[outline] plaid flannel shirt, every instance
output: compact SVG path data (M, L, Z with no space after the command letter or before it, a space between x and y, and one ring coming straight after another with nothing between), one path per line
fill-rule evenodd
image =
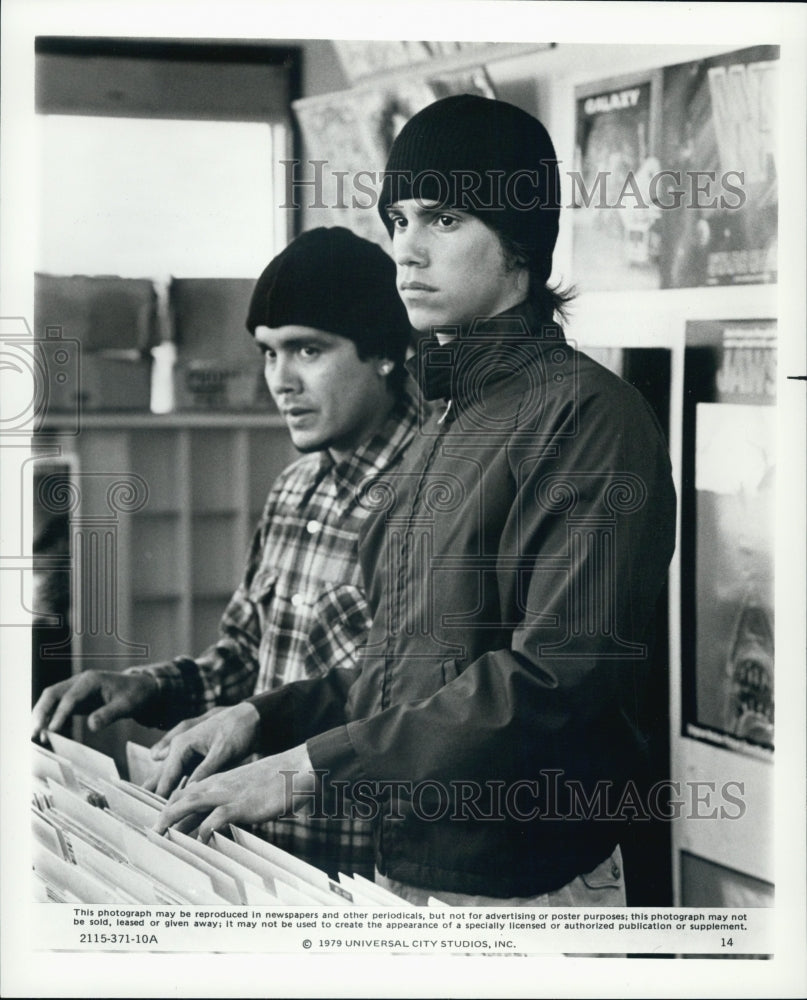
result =
M352 668L370 624L358 560L358 532L369 511L359 503L359 495L371 480L396 465L413 438L417 420L414 402L406 396L377 433L345 460L335 463L327 450L303 456L287 468L275 481L254 535L243 578L223 613L218 641L196 658L179 657L169 663L133 668L131 672L147 672L158 681L158 696L137 721L166 728L183 719L197 716L215 706L229 705L294 681L322 675L334 667ZM330 872L360 873L373 878L373 857L369 823L310 818L274 821L261 827L260 834L284 849Z

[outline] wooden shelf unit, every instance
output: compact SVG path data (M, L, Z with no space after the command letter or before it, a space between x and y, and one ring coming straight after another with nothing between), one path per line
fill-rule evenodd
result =
M202 652L216 637L219 618L241 575L251 537L274 478L298 455L278 414L184 413L165 415L109 413L82 416L78 434L68 417L49 419L34 440L34 452L52 453L54 446L74 463L77 502L72 512L72 657L74 673L88 668L119 669ZM89 734L81 720L76 736L122 762L126 739L152 742L156 734L126 721L98 735Z

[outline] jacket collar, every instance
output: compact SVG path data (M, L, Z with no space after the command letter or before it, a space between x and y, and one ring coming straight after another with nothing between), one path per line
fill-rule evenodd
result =
M496 316L479 321L456 339L442 345L432 336L421 341L416 355L407 362L407 367L426 400L447 399L461 403L466 395L477 387L478 379L457 378L461 362L473 359L474 369L484 373L484 383L488 385L513 376L514 364L511 355L519 347L523 351L523 338L528 338L531 345L540 350L544 340L553 345L564 341L562 332L556 324L549 324L542 328L530 303L526 301Z

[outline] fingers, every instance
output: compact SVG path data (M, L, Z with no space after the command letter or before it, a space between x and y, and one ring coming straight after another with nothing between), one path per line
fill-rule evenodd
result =
M155 831L161 834L170 827L176 826L183 821L196 815L203 815L216 808L219 804L220 793L213 782L204 782L176 790L172 795L158 817L154 827Z
M213 832L231 822L257 823L276 817L285 808L285 795L278 769L278 760L270 758L188 784L174 792L157 819L154 829L160 833L192 817L199 817L199 838L205 841L209 839Z
M32 736L44 742L45 738L44 731L48 728L54 710L61 699L63 692L72 684L72 679L47 687L39 698L32 712Z
M207 720L213 716L225 711L225 707L213 707L203 714L199 716L181 721L165 734L151 747L151 755L153 760L164 760L167 756L170 745L176 737Z
M43 740L45 730L59 731L74 713L91 712L88 718L88 726L91 731L97 731L120 718L129 716L146 702L155 692L158 682L147 674L131 676L114 672L89 670L50 687L43 693L33 710L32 721L33 734Z
M183 775L189 767L191 763L198 754L193 744L180 739L173 741L158 776L155 790L157 794L163 797L168 797L176 790Z
M227 806L219 806L211 812L209 816L200 824L198 834L198 839L204 843L207 843L214 832L227 826L230 821L230 812Z
M46 728L55 731L60 731L76 710L89 697L97 694L99 687L99 682L96 676L90 671L55 686L50 690L58 693L54 711Z
M200 781L210 776L219 772L232 762L231 755L222 744L218 743L213 745L199 765L194 769L189 778L189 783Z
M184 720L175 726L162 736L151 748L151 756L153 760L163 760L167 757L171 743L178 736L200 721L198 718L192 719Z
M89 729L94 732L98 731L115 721L121 718L128 717L130 713L130 704L123 696L115 696L108 703L92 713L88 716L87 723Z

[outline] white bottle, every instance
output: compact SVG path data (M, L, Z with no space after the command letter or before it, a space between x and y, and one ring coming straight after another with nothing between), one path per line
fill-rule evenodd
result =
M174 368L176 361L176 345L171 341L167 341L153 348L151 352L154 360L151 375L151 411L156 414L163 414L173 412L175 408L174 375Z

